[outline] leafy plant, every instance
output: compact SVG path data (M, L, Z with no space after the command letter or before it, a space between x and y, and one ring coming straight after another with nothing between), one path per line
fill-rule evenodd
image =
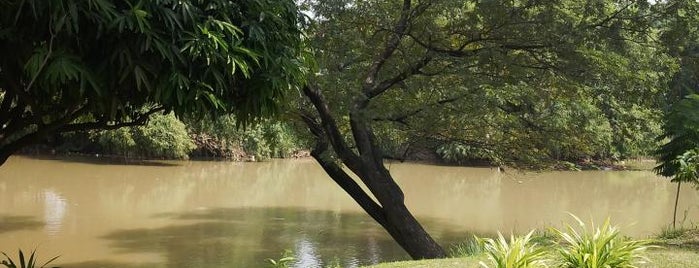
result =
M667 240L676 239L681 237L690 229L682 227L677 228L670 225L663 227L659 234L657 236L658 239Z
M160 158L177 159L187 159L189 154L195 147L195 145L187 133L186 126L176 118L174 114L171 113L166 115L158 114L153 114L146 125L137 127L121 128L114 130L102 131L95 133L95 138L102 147L109 153L118 154L126 156L134 156L134 155Z
M286 268L290 267L290 264L296 260L292 255L293 255L291 251L287 250L285 250L282 254L280 258L275 260L275 259L268 258L267 260L270 265L268 266L275 268Z
M592 221L589 229L580 219L573 215L571 215L575 220L577 224L577 228L570 225L566 226L566 232L556 229L552 229L562 238L562 243L558 249L560 258L560 262L558 266L572 268L605 268L609 267L622 268L635 268L637 264L644 263L648 259L641 253L648 248L650 242L645 240L631 240L620 237L618 228L611 225L609 219L605 220L604 225L596 227Z
M166 115L156 115L152 116L147 125L133 129L134 138L141 149L143 154L156 157L180 159L187 159L189 154L195 147L195 145L188 135L185 125L176 118L174 114L171 113Z
M478 255L484 252L483 246L478 239L470 239L466 241L455 245L450 248L450 257L462 257Z
M537 246L537 244L532 242L532 236L535 231L531 231L523 237L516 237L511 234L509 244L502 234L498 232L498 239L486 238L475 238L481 243L483 248L491 261L494 268L517 268L540 267L547 267L547 261L545 249ZM480 266L487 268L492 267L480 261Z
M28 259L25 259L25 256L22 250L19 250L18 256L19 266L14 262L12 258L8 256L5 252L1 253L7 258L0 263L7 268L34 268L36 267L41 268L45 267L52 262L56 260L60 256L56 256L50 259L40 266L38 266L38 255L36 254L36 250L33 250L31 254ZM56 268L58 267L53 267Z

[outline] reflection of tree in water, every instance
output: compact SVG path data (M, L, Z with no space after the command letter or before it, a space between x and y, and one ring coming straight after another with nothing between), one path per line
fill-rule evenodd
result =
M409 259L408 257L382 229L363 213L337 213L329 211L308 210L295 208L247 208L225 209L221 208L188 213L167 215L180 223L156 229L137 229L117 231L103 237L112 241L112 247L121 253L160 253L166 258L166 267L264 267L266 258L277 258L285 249L294 250L297 260L297 267L322 267L337 261L344 267L354 267L386 261ZM461 240L471 235L442 233L442 236L451 237L455 240Z
M35 217L29 216L20 216L0 215L0 233L11 232L22 230L31 230L40 228L46 225L45 223L36 219Z

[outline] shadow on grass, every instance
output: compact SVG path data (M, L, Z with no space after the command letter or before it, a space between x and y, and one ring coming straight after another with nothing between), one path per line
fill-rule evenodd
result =
M32 230L40 228L46 224L44 222L36 220L34 217L28 216L14 216L0 215L0 233L24 230Z
M387 261L408 259L407 255L386 233L382 228L364 213L345 213L297 208L218 208L179 214L162 214L156 216L170 218L179 223L160 228L150 229L132 229L113 232L102 237L111 242L111 247L120 253L160 253L166 260L165 267L264 267L268 258L278 259L281 253L287 250L293 250L296 260L295 267L324 267L330 265L340 265L344 267L353 267ZM444 237L459 239L470 235L440 234Z

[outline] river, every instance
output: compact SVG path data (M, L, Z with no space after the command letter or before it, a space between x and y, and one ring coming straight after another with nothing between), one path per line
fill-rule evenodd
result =
M124 268L147 267L265 267L267 258L278 258L286 249L294 253L294 267L325 267L338 264L346 268L386 261L408 259L407 255L310 159L244 163L196 161L169 161L122 163L83 158L44 159L33 157L12 157L0 170L0 250L16 256L17 247L26 250L36 249L43 261L60 254L55 264L65 267L117 267ZM676 185L648 171L601 171L522 173L485 168L450 167L392 162L388 167L405 192L407 205L435 238L446 247L477 234L492 235L497 231L523 233L532 228L560 225L571 220L568 212L599 223L609 216L628 236L647 237L658 232L671 221ZM687 185L681 193L678 217L687 225L699 219L699 192Z

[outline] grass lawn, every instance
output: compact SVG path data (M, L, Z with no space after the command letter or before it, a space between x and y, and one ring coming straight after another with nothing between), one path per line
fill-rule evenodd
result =
M639 265L639 267L648 268L678 268L699 267L699 250L688 248L671 247L669 248L664 248L649 250L646 255L651 261L650 263ZM489 265L486 255L479 255L477 256L458 258L453 258L433 260L411 261L384 263L367 267L368 268L446 268L481 267L478 262L483 261Z

